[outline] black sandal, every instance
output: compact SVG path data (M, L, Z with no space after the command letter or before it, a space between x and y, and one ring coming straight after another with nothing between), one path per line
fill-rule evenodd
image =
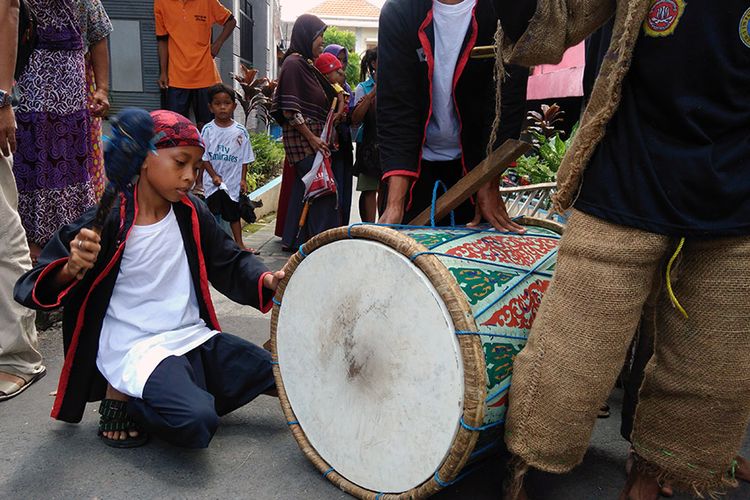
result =
M138 428L137 424L129 417L126 411L127 402L109 399L102 399L99 409L100 419L99 424L98 435L103 442L110 447L119 448L133 448L142 446L146 444L149 438L148 434ZM128 432L127 438L123 440L117 439L110 439L103 434L106 432L123 432ZM129 431L138 431L136 438L129 435Z

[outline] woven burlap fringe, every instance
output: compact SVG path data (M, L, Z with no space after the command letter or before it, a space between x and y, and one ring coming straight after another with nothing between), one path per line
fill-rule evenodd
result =
M655 479L659 485L668 484L678 490L687 492L697 498L703 499L708 498L712 500L719 500L728 493L728 490L738 487L738 482L733 476L731 470L726 473L717 474L715 479L710 481L686 481L681 477L645 460L636 453L634 456L634 462L633 469L645 475Z
M487 148L486 154L489 157L494 149L497 139L500 126L502 101L501 94L502 88L502 84L506 76L502 53L503 47L504 33L500 22L498 22L494 40L495 44L495 68L494 79L496 87L495 110L495 116L492 124L492 128Z
M668 238L613 224L574 210L560 244L555 276L544 297L525 348L516 358L509 398L509 408L505 439L510 451L523 459L534 468L553 473L566 473L581 461L587 448L599 408L606 399L622 366L662 258L668 249Z

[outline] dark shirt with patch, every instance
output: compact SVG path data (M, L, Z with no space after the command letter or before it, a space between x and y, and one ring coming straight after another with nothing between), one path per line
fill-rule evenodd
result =
M586 171L580 195L575 204L576 209L612 222L670 236L715 237L750 234L750 2L746 0L725 0L718 2L703 0L656 0L643 26L634 53L631 68L623 83L622 101Z

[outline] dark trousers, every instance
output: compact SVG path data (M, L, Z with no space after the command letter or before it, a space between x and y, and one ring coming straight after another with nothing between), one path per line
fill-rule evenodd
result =
M178 113L190 119L190 112L191 106L195 116L195 120L200 128L211 121L214 117L209 108L208 92L208 88L194 89L185 89L173 87L168 87L166 94L167 98L166 106L168 110Z
M223 332L183 356L171 356L163 360L149 377L143 392L143 399L132 399L128 406L128 413L145 430L174 445L189 448L206 448L217 429L220 417L246 404L275 386L270 353L259 347L238 337Z
M353 181L351 152L344 151L332 152L332 168L337 186L338 205L340 212L340 225L345 226L349 225L352 200Z
M315 155L311 155L293 165L295 177L291 195L289 201L282 240L282 247L295 250L311 238L322 232L342 225L342 216L336 195L328 195L317 198L311 202L304 227L300 230L299 223L303 212L305 187L302 179L312 168L314 161Z
M451 161L439 162L423 161L419 178L415 183L411 192L411 206L407 208L403 221L404 224L408 224L414 218L427 208L431 207L435 182L440 181L449 189L463 177L463 169L461 159ZM468 200L454 210L456 225L465 225L473 220L475 213L475 209L472 201ZM435 223L440 226L450 226L450 215ZM444 192L443 188L438 188L438 199Z

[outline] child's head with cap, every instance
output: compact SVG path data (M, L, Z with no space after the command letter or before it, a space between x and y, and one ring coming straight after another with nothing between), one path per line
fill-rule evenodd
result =
M324 53L315 60L315 67L327 78L329 82L343 84L345 76L342 63L337 57L330 53Z
M200 135L195 125L186 118L174 112L163 110L158 110L151 113L154 124L155 137L154 142L156 153L148 156L141 169L140 183L145 183L144 188L153 190L159 195L170 202L177 202L189 192L195 182L198 169L201 163L204 150L204 146Z

